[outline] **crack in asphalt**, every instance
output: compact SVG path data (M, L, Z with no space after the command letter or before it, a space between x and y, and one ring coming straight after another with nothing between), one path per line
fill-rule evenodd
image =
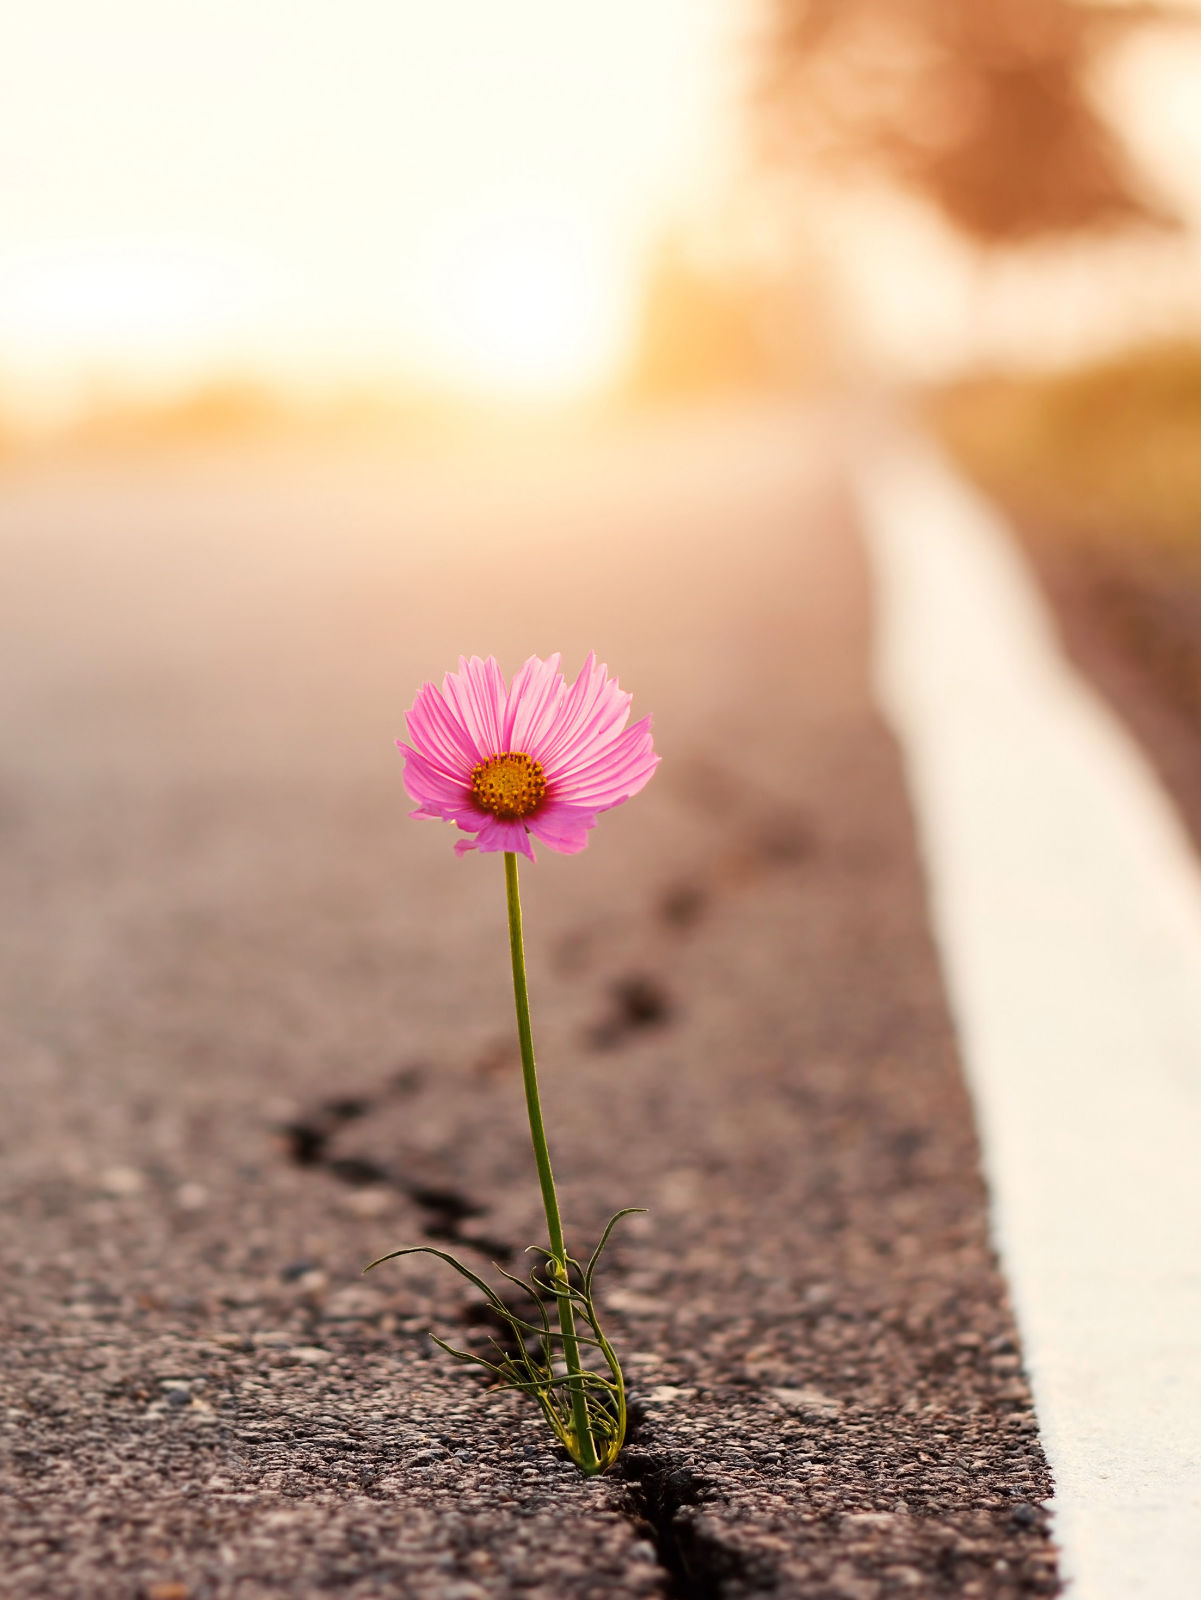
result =
M755 1592L771 1592L779 1579L774 1567L760 1556L752 1558L706 1530L691 1513L715 1492L714 1486L694 1469L653 1451L637 1447L645 1429L637 1417L632 1428L632 1441L613 1470L626 1489L624 1515L649 1536L664 1576L663 1600L723 1600L732 1585Z
M513 1260L517 1248L506 1241L484 1236L466 1237L462 1231L463 1222L486 1214L488 1208L451 1185L435 1184L411 1177L398 1168L358 1154L333 1154L330 1145L340 1125L367 1116L375 1103L367 1096L326 1101L311 1113L280 1126L287 1158L300 1167L321 1170L351 1187L362 1188L377 1185L399 1191L423 1213L421 1232L426 1239L476 1250L503 1265ZM410 1085L404 1084L401 1092L410 1092Z

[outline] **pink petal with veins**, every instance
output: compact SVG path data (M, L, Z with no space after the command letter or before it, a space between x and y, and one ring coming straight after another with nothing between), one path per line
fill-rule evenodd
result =
M596 809L570 806L548 800L528 820L529 831L539 840L560 853L574 854L583 850L587 843L587 834L597 821Z
M485 662L478 657L467 659L460 657L459 672L445 674L442 695L469 736L478 761L502 751L501 733L506 697L504 681L494 657L489 657Z

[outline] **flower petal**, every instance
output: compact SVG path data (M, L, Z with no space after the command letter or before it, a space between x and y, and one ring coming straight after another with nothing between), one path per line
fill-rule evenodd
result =
M590 653L576 681L567 692L559 712L544 739L539 740L539 748L527 752L541 761L548 780L574 760L584 756L593 745L615 735L626 721L632 696L621 691L616 681L608 679L606 666L596 663L595 654Z
M651 720L649 716L621 733L607 745L589 752L589 758L558 775L548 785L550 799L575 806L591 806L597 809L607 809L629 798L643 787L652 775L660 759L653 751Z
M535 656L530 657L515 676L508 697L502 728L503 749L533 754L532 746L541 745L554 722L566 691L562 674L559 669L561 657L557 652L544 661Z
M473 738L464 724L448 705L433 683L425 683L405 719L414 745L420 752L438 763L448 771L468 775L478 759Z
M418 750L401 744L405 762L404 782L410 796L422 806L442 816L455 815L471 806L471 793L462 780L448 775Z
M495 658L490 656L486 662L475 656L468 660L460 656L459 671L444 676L443 695L470 736L476 760L485 759L503 750L501 735L506 698L504 682Z
M588 831L596 824L597 814L596 809L570 806L548 802L528 818L529 831L538 839L559 853L571 854L578 853L586 847Z
M510 851L526 855L531 861L535 859L531 841L524 823L520 821L506 821L490 816L483 819L476 836L475 845L482 853Z

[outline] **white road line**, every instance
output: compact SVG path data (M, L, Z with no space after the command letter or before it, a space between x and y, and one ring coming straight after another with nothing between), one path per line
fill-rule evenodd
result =
M978 1117L998 1248L1012 1288L1045 1445L1056 1480L1055 1527L1073 1600L1196 1600L1201 1594L1201 871L1178 819L1130 735L1065 660L1038 593L998 516L919 439L876 438L857 474L857 495L877 589L876 681L879 700L903 749L944 971Z

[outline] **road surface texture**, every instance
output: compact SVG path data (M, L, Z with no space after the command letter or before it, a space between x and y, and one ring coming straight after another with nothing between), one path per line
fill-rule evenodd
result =
M869 695L867 580L827 427L796 413L662 423L594 439L513 442L452 460L373 451L10 464L0 484L5 566L0 687L0 1038L3 1052L3 1590L14 1599L213 1600L340 1594L351 1600L627 1597L1015 1596L1058 1591L1044 1501L1051 1492L1005 1288L991 1252L976 1142L931 939L898 756ZM582 1482L522 1400L493 1394L429 1345L424 1328L466 1341L485 1333L467 1287L427 1257L359 1276L365 1260L404 1243L447 1242L483 1271L542 1236L514 1047L500 858L453 858L449 829L408 821L395 738L415 688L466 652L496 653L508 673L529 653L561 650L572 673L593 647L655 718L663 765L644 795L600 821L586 854L524 868L527 940L545 1107L570 1240L585 1250L612 1209L647 1205L615 1240L600 1295L637 1399L635 1429L618 1472Z

